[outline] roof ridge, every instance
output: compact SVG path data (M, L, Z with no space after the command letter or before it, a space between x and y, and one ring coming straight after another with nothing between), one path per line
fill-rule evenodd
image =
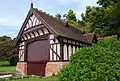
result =
M53 15L49 15L51 14L45 12L45 11L40 10L37 8L33 8L36 9L41 12L50 17L57 19L58 18L53 17Z

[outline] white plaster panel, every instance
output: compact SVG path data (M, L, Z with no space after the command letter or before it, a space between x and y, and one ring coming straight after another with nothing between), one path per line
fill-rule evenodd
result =
M24 30L28 29L26 28L26 26Z
M21 40L23 41L24 39L22 36Z
M77 47L77 51L79 49L78 45Z
M29 27L28 22L25 29L28 29Z
M33 23L34 16L34 15L30 17Z
M39 20L39 24L42 24L41 20L40 22Z
M54 60L52 58L52 50L50 48L50 60ZM52 49L52 44L51 47Z
M63 53L64 57L64 60L68 60L67 55L67 45L65 44L63 48L64 49L63 51L64 55Z
M54 35L52 33L50 36L50 39L53 39L54 37Z
M34 38L35 37L31 31L30 36L31 34L31 38Z
M73 53L75 53L75 46L73 46Z
M21 49L24 49L24 47L23 45Z
M40 35L43 35L43 33L40 28L38 31Z
M26 34L27 38L30 39L30 35L28 34Z
M39 36L37 32L35 30L34 32L35 36L38 37Z
M33 22L33 26L37 25L35 23L37 18L35 17ZM33 16L34 18L34 15Z
M19 61L24 61L24 50L20 50L19 53Z
M36 25L40 24L39 23L39 20L37 18L36 20Z
M79 45L78 41L76 44L77 45Z
M23 44L21 43L18 45L21 46Z
M68 48L69 50L69 60L72 53L72 48L70 44Z
M82 46L82 43L78 44L81 46Z
M20 46L19 49L22 49Z
M21 62L22 61L24 61L24 51L22 50Z
M71 43L71 40L68 40L68 43Z
M50 40L50 44L53 44L55 42L52 40Z
M30 27L27 28L33 27L32 26L32 22L29 18L28 24L29 22Z
M72 44L75 44L75 41L72 41Z
M56 45L53 45L53 46L54 49L53 49L56 53ZM54 60L57 60L56 55L54 52Z
M57 53L60 57L60 44L57 44ZM60 60L59 57L58 60Z
M60 42L56 39L55 38L55 43L59 43Z
M22 42L22 45L25 45L25 42Z
M23 36L24 40L27 40L26 36L24 34Z
M47 29L45 28L43 28L44 33L47 34L49 33Z
M62 41L67 43L67 40L66 39L62 39L64 40Z
M20 52L22 51L19 51L19 59L20 57Z

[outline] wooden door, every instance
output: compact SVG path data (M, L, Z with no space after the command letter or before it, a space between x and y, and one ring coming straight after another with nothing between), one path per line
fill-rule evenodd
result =
M42 40L38 41L35 41L28 44L27 45L27 63L28 61L27 69L28 67L27 71L28 75L35 75L44 76L45 74L45 69L47 61L49 61L49 44L48 40Z

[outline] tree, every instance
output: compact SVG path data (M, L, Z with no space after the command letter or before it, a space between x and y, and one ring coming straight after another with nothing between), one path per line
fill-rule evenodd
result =
M13 40L9 37L7 36L3 36L1 37L0 38L0 60L8 60L12 57L10 56L14 56L17 52L17 50L18 49L14 48L13 44Z
M92 6L94 7L87 6L87 8L85 14L83 14L81 15L83 23L84 22L88 28L92 28L90 29L91 31L89 32L96 32L97 29L100 29L102 34L104 31L105 33L105 30L106 32L109 25L107 24L110 22L108 22L110 14L108 13L110 13L109 9L107 10L106 10L102 7L98 7Z
M103 5L101 6L105 8L111 7L114 7L115 5L116 4L117 4L119 0L98 0L97 4L98 3L99 5Z
M72 21L70 20L75 21L76 21L76 16L73 10L70 9L68 12L67 17L68 17L68 21Z
M116 7L116 5L118 2L118 0L98 0L98 1L97 3L101 6L94 7L94 6L92 7L88 6L85 13L86 14L82 14L82 16L81 14L82 20L85 24L84 28L85 26L86 28L84 29L89 28L87 29L92 30L89 32L93 32L93 31L96 32L97 35L100 36L98 35L102 36L115 34L115 30L112 29L114 29L112 24L110 24L114 21L111 22L111 20L113 17L112 18L112 13L113 13Z
M109 29L113 32L115 33L113 34L120 34L119 30L120 32L120 1L118 0L99 0L98 3L100 5L106 9L110 9L111 11L110 17L111 17L109 20L109 26L110 24Z
M61 19L61 15L62 14L58 13L54 16L60 20Z
M63 17L67 22L68 18L67 14L64 14Z
M116 34L118 34L119 39L120 37L119 33L120 35L120 0L116 5L116 7L113 11L111 15L112 15L111 18L111 22L110 22L112 26L111 29L113 29Z
M78 25L77 21L76 16L73 10L70 9L67 14L64 14L63 16L64 20L68 22L70 24L76 27L78 27Z

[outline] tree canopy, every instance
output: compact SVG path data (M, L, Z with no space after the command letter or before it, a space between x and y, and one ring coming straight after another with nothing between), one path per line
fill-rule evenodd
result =
M65 20L66 21L71 24L87 32L95 32L97 36L104 36L109 35L118 34L119 30L120 30L119 26L120 26L119 24L120 20L118 19L120 19L119 15L120 17L120 12L119 8L120 10L119 1L117 0L98 0L97 4L100 6L96 6L90 7L92 6L87 6L86 9L85 13L82 13L81 15L82 19L81 20L76 18L76 15L73 10L70 9L67 14L64 14L63 17Z
M9 60L11 56L14 56L15 55L17 51L14 47L13 45L13 41L10 37L6 36L1 36L0 39L0 60Z

